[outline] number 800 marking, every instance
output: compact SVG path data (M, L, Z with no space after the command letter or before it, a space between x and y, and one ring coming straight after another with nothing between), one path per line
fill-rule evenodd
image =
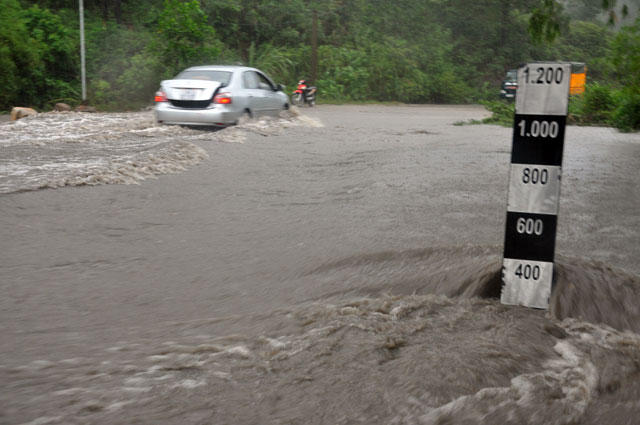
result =
M542 185L546 185L549 179L549 173L547 169L542 168L544 169L532 168L527 167L523 169L522 181L525 185L530 183L535 185L539 183Z

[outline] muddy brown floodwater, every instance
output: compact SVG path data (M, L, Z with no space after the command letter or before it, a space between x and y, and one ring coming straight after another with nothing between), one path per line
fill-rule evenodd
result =
M484 109L473 106L320 106L268 120L252 121L220 131L155 126L151 112L112 114L50 113L0 125L0 424L618 424L638 425L640 407L640 136L602 128L567 128L556 252L556 281L549 312L501 305L498 299L512 130L486 125L453 126L455 122L486 116Z

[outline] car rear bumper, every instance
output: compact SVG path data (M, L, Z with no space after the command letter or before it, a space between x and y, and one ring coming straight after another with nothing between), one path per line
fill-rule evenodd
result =
M514 91L510 91L500 90L500 98L503 99L514 99L516 95L516 92Z
M225 110L223 106L218 105L204 109L191 109L175 107L168 103L167 102L157 103L154 110L156 119L160 124L183 125L223 126L234 124L238 119L240 114L234 111Z

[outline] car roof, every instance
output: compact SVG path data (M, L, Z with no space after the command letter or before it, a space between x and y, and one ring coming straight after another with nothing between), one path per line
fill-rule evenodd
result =
M242 70L257 70L257 69L250 67L235 65L204 65L200 66L189 67L183 71L200 70L208 70L225 71L232 72Z

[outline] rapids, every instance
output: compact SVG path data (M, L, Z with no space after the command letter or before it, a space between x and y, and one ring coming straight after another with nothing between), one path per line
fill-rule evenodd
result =
M483 109L471 106L321 106L219 130L155 126L150 111L114 114L43 114L0 126L0 342L0 424L478 424L636 424L640 415L640 172L640 137L603 128L568 128L566 141L553 294L549 311L501 305L499 298L511 130L493 126L452 126L454 122L483 116Z

